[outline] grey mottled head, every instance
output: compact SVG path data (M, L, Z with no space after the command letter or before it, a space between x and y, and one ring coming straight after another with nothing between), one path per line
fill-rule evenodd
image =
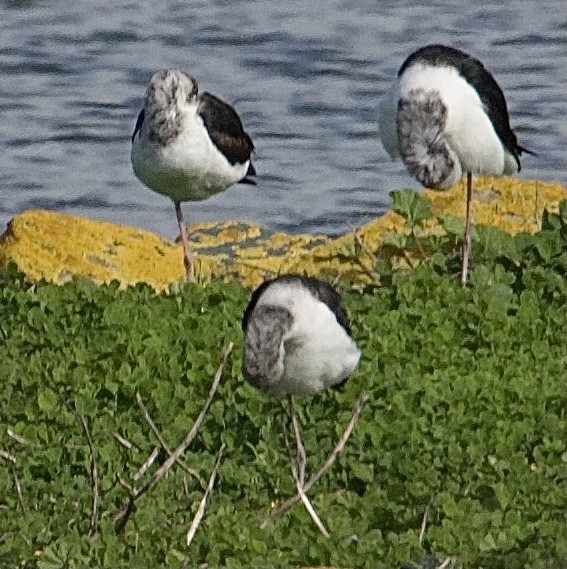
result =
M255 307L246 325L243 364L243 373L247 380L256 388L268 390L279 381L284 371L284 357L283 336L291 327L293 320L291 313L283 308L267 305L261 305Z
M165 146L179 135L183 124L183 109L184 105L195 101L198 94L198 84L194 78L179 70L171 69L159 71L153 75L147 87L144 102L144 109L145 117L143 126L150 141Z
M401 157L409 172L424 186L437 189L446 189L458 182L462 175L462 168L458 157L448 144L444 131L447 118L447 109L443 102L436 92L416 89L409 92L408 96L399 100L396 121L398 136L398 146Z

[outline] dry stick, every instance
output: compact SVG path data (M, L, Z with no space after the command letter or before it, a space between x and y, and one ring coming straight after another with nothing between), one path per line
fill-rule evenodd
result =
M449 564L453 565L456 559L455 557L448 557L435 569L445 569Z
M14 439L18 442L25 445L29 445L33 442L29 440L14 432L12 429L8 428L7 431L8 436L9 436Z
M225 448L225 444L223 442L217 453L213 469L210 476L207 487L199 506L187 533L186 541L188 546L190 545L201 521L204 515L206 504L213 488L217 472L223 452Z
M150 454L144 463L143 463L138 471L132 477L134 481L138 481L145 473L151 466L155 461L159 454L159 448L155 446L153 450Z
M124 530L126 524L130 516L134 509L135 503L138 499L155 487L159 481L170 469L177 459L187 448L192 442L198 431L218 386L225 365L228 357L235 344L231 341L224 349L221 362L216 372L206 401L193 426L182 442L140 490L130 496L127 507L116 517L116 526L115 531L118 533Z
M419 538L419 544L421 547L423 539L425 535L428 517L430 509L430 505L428 504L424 513L420 529Z
M27 507L24 500L22 491L19 479L17 475L16 470L14 466L12 466L12 472L17 493L20 506L24 515L28 513Z
M329 533L320 519L318 515L310 501L305 493L304 488L299 479L296 467L292 463L292 474L294 478L298 494L307 511L320 531L327 539L331 537Z
M130 495L133 495L137 493L137 491L136 487L131 485L119 474L117 474L116 477L119 484L128 491Z
M14 464L15 462L16 464L16 458L8 452L4 450L0 449L0 458L2 458Z
M80 422L85 434L89 448L90 454L90 469L92 492L93 496L91 517L89 534L89 538L94 539L97 535L98 505L99 501L98 478L98 473L94 446L90 434L85 418L81 415L77 413L77 417Z
M148 424L163 448L168 455L172 455L172 451L165 441L148 412L138 391L136 394L136 400ZM190 475L195 478L204 486L205 482L198 472L188 466L185 462L178 458L176 462Z
M292 474L299 496L307 511L320 531L326 538L330 538L330 535L321 521L313 506L304 491L303 486L303 482L304 468L302 475L298 475L298 471L293 462L292 455L288 439L284 430L284 439L289 455ZM294 423L294 431L296 427L296 420ZM303 456L304 462L305 464L305 456ZM296 430L296 438L298 432Z
M350 420L337 444L323 465L319 469L308 481L303 488L306 494L312 487L327 471L332 465L343 448L351 434L353 429L364 406L369 399L367 395L363 394L359 398L356 403ZM259 526L263 529L284 515L287 511L301 500L300 495L295 495L280 506L269 515Z
M119 443L127 449L129 450L131 449L133 445L126 439L116 432L113 432L113 435Z

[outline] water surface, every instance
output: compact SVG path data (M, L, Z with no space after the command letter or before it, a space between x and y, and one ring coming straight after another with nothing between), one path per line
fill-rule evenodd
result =
M520 143L538 153L538 157L524 156L521 176L567 183L566 146L567 27L563 2L553 0L461 3L439 1L419 6L409 1L279 1L247 0L174 2L100 1L72 3L61 0L37 1L0 1L0 231L15 214L28 208L45 208L139 226L172 238L177 234L172 202L144 187L133 175L129 157L131 136L146 82L156 69L176 66L196 76L202 89L211 91L235 106L256 145L257 187L238 185L206 201L184 204L187 221L238 219L256 221L274 229L335 234L352 229L387 209L389 191L405 187L419 188L400 163L390 162L377 137L377 102L406 56L419 46L435 42L453 45L479 57L496 77L504 91Z

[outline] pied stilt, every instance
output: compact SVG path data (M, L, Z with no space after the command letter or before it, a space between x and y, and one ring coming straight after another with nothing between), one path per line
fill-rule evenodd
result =
M298 428L292 399L292 395L314 395L330 387L342 385L356 368L361 354L351 335L349 323L339 295L331 285L317 279L290 274L266 281L254 291L244 314L242 324L245 336L243 366L244 377L255 387L270 393L288 397L297 446L300 477L302 484L305 465L305 455Z
M249 177L256 174L250 158L255 146L250 137L244 130L240 118L231 106L208 92L199 93L197 82L194 78L179 70L170 69L158 72L153 75L146 89L143 107L139 114L132 138L131 159L136 176L149 188L171 198L174 203L185 254L184 262L188 281L193 280L193 261L186 228L181 207L181 202L203 200L226 189L237 182L255 184Z
M523 152L535 154L518 144L517 137L511 128L507 106L502 90L480 61L457 49L441 45L428 45L412 53L401 66L396 81L380 101L379 114L380 135L384 148L393 159L401 158L410 173L424 186L436 189L447 189L457 183L463 174L467 173L467 192L461 282L466 284L471 237L471 221L472 175L509 175L520 171L520 156Z

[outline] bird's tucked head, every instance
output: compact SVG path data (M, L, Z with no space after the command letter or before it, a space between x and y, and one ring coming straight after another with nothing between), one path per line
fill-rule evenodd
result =
M157 72L152 76L146 90L144 101L144 109L145 119L144 126L151 141L162 145L170 143L172 139L178 136L182 128L183 112L185 103L192 103L196 101L198 94L198 85L196 79L179 70L169 69Z
M170 69L157 72L152 76L146 90L145 99L145 104L146 108L153 106L166 107L184 102L192 102L196 99L198 92L197 80L182 71L174 69Z
M396 125L398 136L398 147L399 153L409 172L425 187L440 189L446 189L457 183L462 174L462 167L459 158L449 144L444 132L447 120L447 109L438 92L419 89L414 89L398 101L398 110L396 118Z
M285 351L283 343L283 337L289 330L293 322L293 318L290 312L284 308L270 305L260 305L255 307L246 321L243 366L244 377L255 387L269 391L282 377L284 370L284 363Z

